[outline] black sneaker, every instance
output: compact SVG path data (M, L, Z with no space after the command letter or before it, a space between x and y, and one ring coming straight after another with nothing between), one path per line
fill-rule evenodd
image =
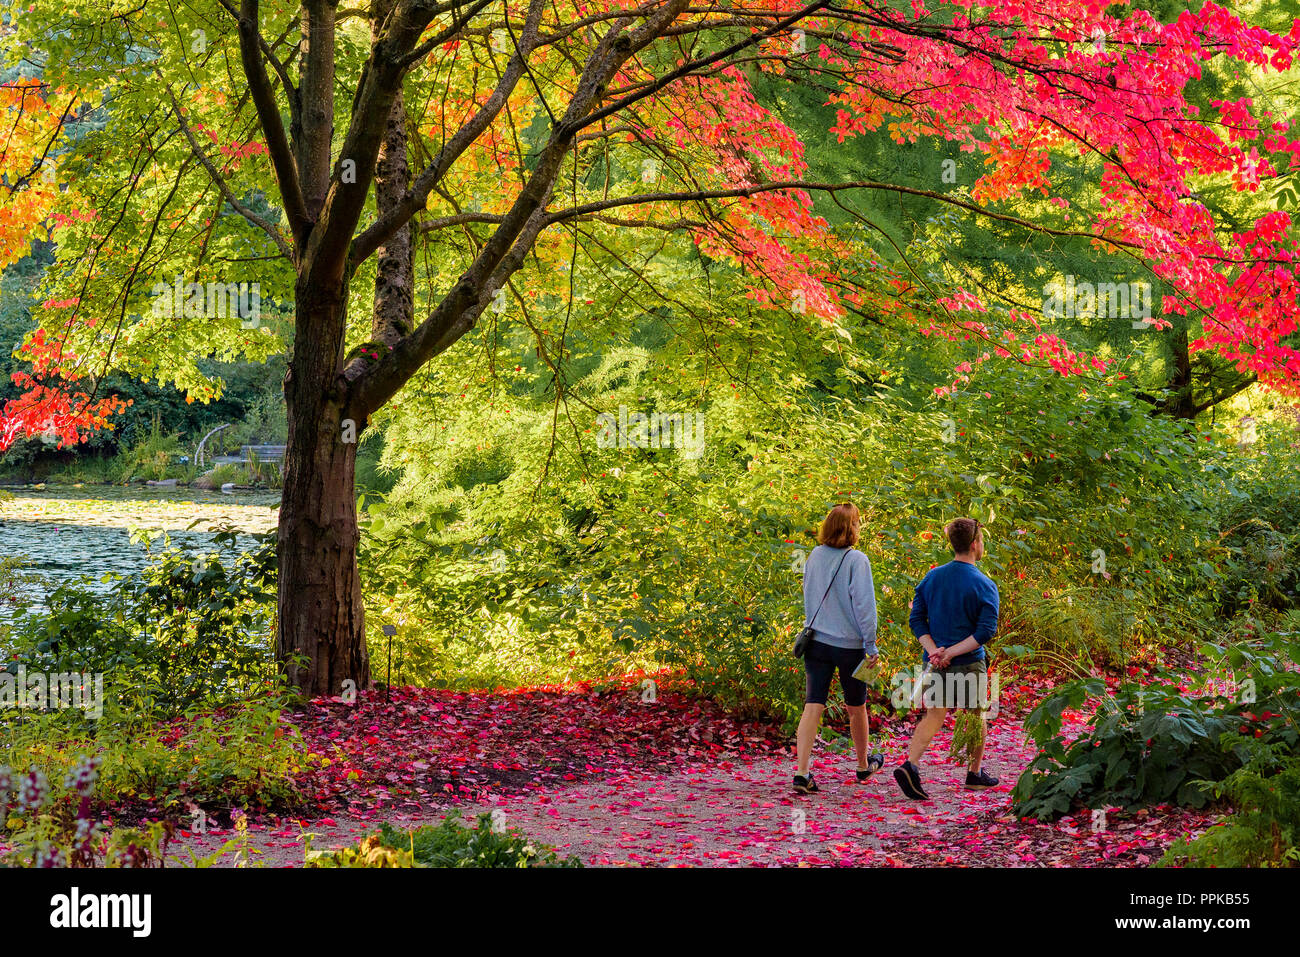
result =
M910 798L917 800L928 800L928 795L922 787L918 769L908 760L893 772L895 779L903 793Z
M980 772L968 772L965 783L965 788L975 790L981 790L991 788L997 785L1000 779L992 776L981 770Z
M816 783L811 772L807 776L796 774L793 779L793 787L795 792L799 794L810 794L819 792L819 788Z
M868 767L865 769L856 769L856 780L860 783L868 780L883 767L884 761L884 755L880 753L874 753L868 756L867 761Z

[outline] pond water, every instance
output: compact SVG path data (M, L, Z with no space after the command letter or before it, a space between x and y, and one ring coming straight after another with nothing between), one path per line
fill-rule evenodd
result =
M228 525L246 533L264 532L275 526L279 492L226 494L190 488L99 486L7 487L13 498L0 500L0 558L20 559L26 567L8 608L0 609L0 616L7 616L17 609L39 607L47 591L64 581L92 576L95 589L112 587L98 581L107 572L128 575L139 572L149 561L143 545L131 542L132 529L164 530L174 544L202 548L212 540L212 526Z

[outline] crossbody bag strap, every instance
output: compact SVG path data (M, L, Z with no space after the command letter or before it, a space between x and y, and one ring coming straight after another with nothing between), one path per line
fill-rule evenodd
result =
M824 593L812 618L807 621L805 628L811 627L813 622L819 613L833 585L835 579L847 556L849 549L846 549L840 560Z

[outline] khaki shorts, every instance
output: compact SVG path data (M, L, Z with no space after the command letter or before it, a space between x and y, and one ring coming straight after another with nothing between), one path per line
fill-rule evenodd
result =
M928 672L922 680L920 706L924 708L942 708L984 711L990 706L990 692L987 677L987 660L980 660L969 664L954 665Z

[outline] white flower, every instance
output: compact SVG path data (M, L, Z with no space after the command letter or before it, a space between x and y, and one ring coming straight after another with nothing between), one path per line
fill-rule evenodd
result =
M84 797L88 797L93 793L97 777L99 761L98 757L82 757L65 777L64 784L65 788L72 790Z
M17 804L20 809L36 810L40 808L48 794L48 781L43 771L33 770L21 779L17 791Z
M56 846L46 843L41 846L35 853L33 861L34 866L38 868L57 868L63 865L63 855L61 850Z

